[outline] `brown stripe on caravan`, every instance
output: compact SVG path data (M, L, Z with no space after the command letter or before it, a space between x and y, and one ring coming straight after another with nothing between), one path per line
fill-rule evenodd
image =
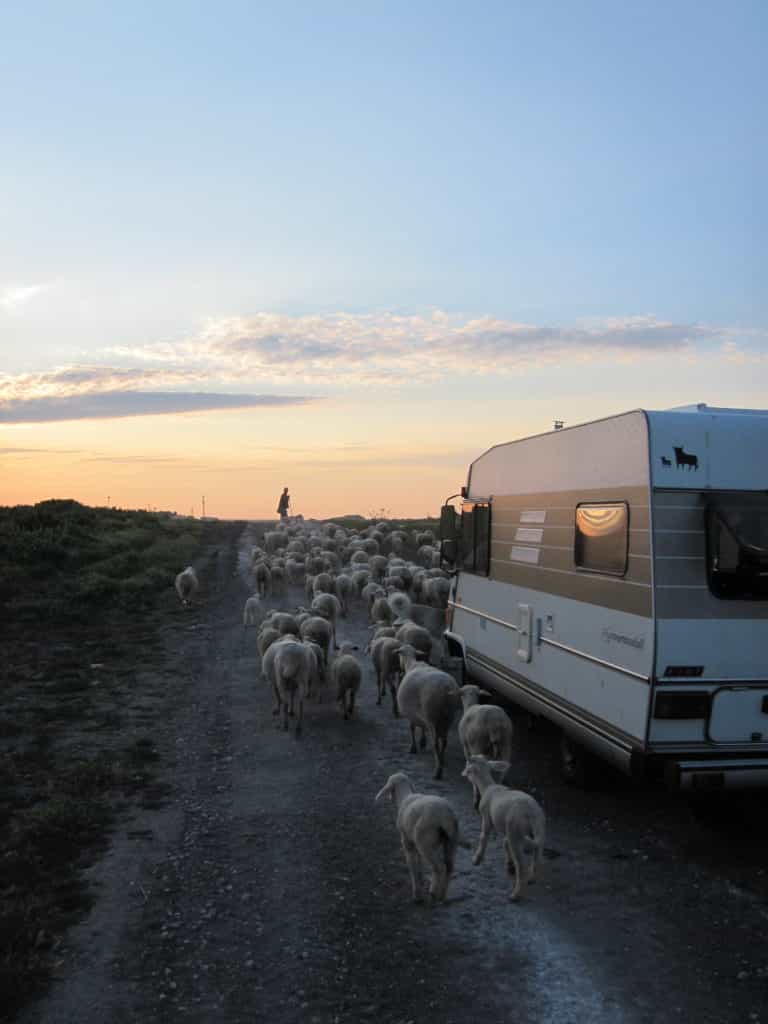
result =
M494 496L492 500L491 526L492 536L490 578L532 588L540 591L650 617L652 608L651 591L649 488L644 486L573 490L537 494ZM611 502L624 501L629 505L629 547L628 570L624 578L577 569L574 561L575 511L578 505L587 502ZM542 530L542 538L539 544L522 541L515 535L520 528ZM533 564L509 558L513 547L520 547L531 551L531 558L539 561ZM520 515L526 513L540 513L536 516Z
M493 561L513 563L517 560L509 557L513 547L539 551L537 567L581 575L588 571L575 566L573 554L573 545L566 548L549 547L545 544L516 544L512 542L493 540L491 547L491 556ZM651 570L650 559L646 556L638 556L630 552L628 560L628 568L625 578L631 582L651 584ZM494 569L491 574L494 579L499 577Z
M703 587L656 586L656 614L659 619L705 619L711 622L712 628L716 630L718 620L744 619L761 620L768 619L768 602L757 601L722 600L715 597L705 584Z
M490 578L496 580L554 595L614 609L650 618L652 612L652 591L649 583L633 582L625 578L587 572L582 570L562 571L492 558Z

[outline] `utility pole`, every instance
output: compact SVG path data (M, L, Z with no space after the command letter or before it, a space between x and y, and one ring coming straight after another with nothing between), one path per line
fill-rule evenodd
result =
M202 499L202 518L205 518L205 497L203 494Z
M563 429L564 423L564 421L560 420L555 420L554 423L554 430L559 430Z

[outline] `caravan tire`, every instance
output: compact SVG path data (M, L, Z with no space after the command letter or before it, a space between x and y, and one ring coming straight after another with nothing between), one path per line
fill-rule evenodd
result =
M584 789L589 788L594 778L594 766L595 758L592 754L565 732L561 732L560 741L560 756L561 772L563 779L566 783L575 787Z

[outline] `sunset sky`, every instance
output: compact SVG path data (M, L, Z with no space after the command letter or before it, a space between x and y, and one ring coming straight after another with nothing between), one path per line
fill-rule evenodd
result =
M69 497L91 504L201 512L223 517L271 517L284 484L292 491L292 511L320 517L384 509L399 516L428 516L464 481L468 461L497 442L630 409L685 404L768 407L767 5L762 0L583 2L195 3L10 3L0 18L0 505Z

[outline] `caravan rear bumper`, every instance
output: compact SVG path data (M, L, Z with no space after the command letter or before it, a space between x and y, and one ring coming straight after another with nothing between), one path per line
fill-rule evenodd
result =
M665 775L667 783L674 788L685 791L714 791L724 789L741 789L768 786L768 758L738 759L691 760L669 761L665 767Z

